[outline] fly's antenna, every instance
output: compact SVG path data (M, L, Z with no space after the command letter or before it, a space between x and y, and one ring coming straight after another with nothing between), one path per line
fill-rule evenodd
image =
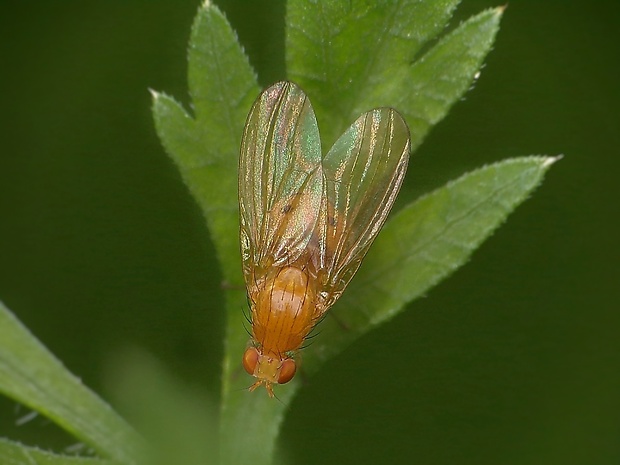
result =
M251 391L251 389L254 384L253 384L249 386L244 388L237 388L232 391L234 392L244 392Z
M274 398L284 406L287 406L277 395L274 391L273 396Z

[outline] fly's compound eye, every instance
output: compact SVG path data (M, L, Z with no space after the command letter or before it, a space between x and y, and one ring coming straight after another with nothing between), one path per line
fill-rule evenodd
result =
M292 359L287 359L282 362L278 378L278 384L284 384L290 381L294 377L296 370L296 362Z
M243 358L243 364L244 368L248 374L253 375L259 358L259 353L255 347L248 347L244 353Z

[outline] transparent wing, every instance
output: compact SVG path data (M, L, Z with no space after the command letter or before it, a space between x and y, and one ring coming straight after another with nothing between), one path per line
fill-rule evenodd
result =
M323 199L322 212L315 235L319 238L322 262L316 266L323 271L323 311L330 307L340 295L359 267L364 256L384 223L402 183L408 162L410 147L408 127L401 116L393 109L382 108L371 111L359 117L337 141L322 162L325 194Z
M320 141L316 119L309 101L301 89L289 82L279 82L268 88L258 97L248 116L242 140L239 167L239 192L241 248L244 273L248 286L273 267L279 267L297 260L304 251L316 227L322 194L321 157Z

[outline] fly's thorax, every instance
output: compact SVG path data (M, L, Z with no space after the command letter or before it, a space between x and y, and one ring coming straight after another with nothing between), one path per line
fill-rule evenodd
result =
M283 354L287 352L298 350L315 322L316 300L315 284L307 272L294 266L289 266L280 269L272 276L266 278L253 297L252 319L253 337L262 348L264 353Z

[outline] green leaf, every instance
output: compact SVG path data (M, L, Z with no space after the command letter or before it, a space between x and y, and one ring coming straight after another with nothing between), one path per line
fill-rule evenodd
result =
M505 160L468 173L407 206L387 222L365 259L363 265L334 309L338 322L325 320L311 347L304 354L304 368L311 372L316 371L321 364L375 326L386 321L404 309L406 304L419 297L466 262L474 251L541 182L545 173L558 158L533 156Z
M394 107L405 116L412 133L412 147L417 147L429 130L470 87L492 45L499 26L502 8L482 12L440 38L459 0L380 2L357 0L311 1L289 0L287 10L286 46L288 77L304 89L317 113L324 154L341 134L361 114L375 107ZM247 394L247 387L252 383L239 363L247 342L242 309L247 308L239 257L237 199L237 161L241 134L247 113L259 92L256 79L232 29L217 8L207 2L200 8L193 28L189 51L189 86L195 113L193 117L171 98L155 92L153 110L158 134L204 213L213 238L225 280L230 284L225 291L227 317L220 425L220 456L222 463L271 464L277 435L287 406L300 384L298 378L275 392L282 402L274 402L261 392ZM335 309L352 329L348 333L329 328L329 318L323 323L322 336L304 354L304 368L314 372L322 362L367 330L401 310L404 305L458 266L519 201L496 218L490 213L481 230L471 231L471 239L460 255L452 251L450 241L420 249L425 242L414 234L431 230L439 221L413 231L408 224L422 221L404 216L412 209L422 209L424 198L389 222L373 247L360 272ZM438 255L445 259L434 269L422 260L424 280L416 275L417 259ZM393 289L379 276L364 277L374 268L391 270L395 285ZM395 264L408 244L415 251L401 272ZM455 212L461 208L460 199L451 198L436 206ZM356 312L358 290L369 294L364 312ZM532 179L543 174L546 159L538 158L539 174L530 171ZM375 280L367 289L359 289L366 278ZM426 198L440 198L439 191ZM453 193L452 184L444 192ZM412 276L419 281L406 282ZM384 292L390 296L382 301Z
M276 392L277 399L270 398L262 389L258 392L248 393L248 387L253 383L241 367L241 353L239 358L233 361L238 365L233 369L233 375L227 400L223 405L221 417L221 435L220 451L221 463L263 465L271 464L277 438L287 407L300 385L299 379L295 379L284 388ZM242 353L245 346L241 346Z
M223 463L240 448L240 444L249 443L253 437L237 438L246 422L230 414L242 412L244 407L230 398L238 388L231 387L242 378L233 374L238 367L247 338L243 328L243 310L246 306L244 286L241 272L238 233L237 164L243 126L250 107L260 90L254 74L234 32L221 12L208 1L200 7L193 26L189 47L189 87L196 118L191 117L172 98L154 93L153 111L158 134L166 150L177 165L186 184L205 215L219 259L224 278L229 285L226 291L226 333L222 380L222 398L221 455ZM213 308L214 313L223 309Z
M21 444L0 438L0 463L4 465L115 465L116 462L96 458L78 457L59 455L48 452L35 448L25 446Z
M135 431L102 400L85 386L62 365L15 317L0 301L0 391L5 395L41 413L96 450L104 457L126 464L137 463L141 440Z
M151 446L151 457L146 463L150 465L168 465L172 464L195 465L213 465L218 463L217 411L214 403L200 387L187 385L173 375L154 358L147 353L137 349L123 351L119 356L120 363L115 364L108 378L114 383L109 386L117 404L122 406Z
M260 465L264 453L270 458L275 434L266 442L264 436L274 428L277 433L277 424L269 414L258 417L261 408L245 404L254 402L263 403L266 409L273 407L260 396L246 396L247 380L239 371L241 356L247 341L244 325L243 309L247 307L241 268L238 231L237 168L242 131L250 106L260 91L255 76L233 30L217 7L206 1L200 8L193 26L189 47L189 85L196 116L192 118L174 99L158 93L154 93L153 112L158 134L166 150L179 168L185 182L204 213L215 245L224 277L228 284L225 291L227 320L222 382L221 438L220 443L222 463L245 463L234 459L241 453L248 454L254 446L253 459ZM262 422L256 431L253 427L255 421ZM210 311L223 311L215 308Z
M484 59L491 49L495 39L504 7L484 11L466 21L449 34L444 37L423 56L409 67L402 70L399 76L395 76L387 85L376 88L369 92L368 104L378 105L385 101L403 112L412 134L412 148L413 152L420 145L430 128L443 119L451 107L470 89L472 84L480 75L480 69Z
M176 102L170 97L154 92L153 111L157 132L166 150L177 165L186 184L204 213L218 253L225 277L231 284L242 285L239 263L237 188L237 171L238 155L243 125L249 109L259 90L254 74L234 32L221 12L212 4L205 2L200 8L193 25L189 48L189 87L195 115L191 116Z
M287 10L287 66L290 78L304 89L311 99L317 116L324 146L328 148L359 115L372 108L386 106L395 108L404 116L410 127L413 150L419 145L430 128L446 115L449 109L471 85L494 41L503 8L488 10L472 18L443 38L422 56L417 56L444 28L458 2L453 0L435 1L372 2L343 0L330 2L290 1Z

